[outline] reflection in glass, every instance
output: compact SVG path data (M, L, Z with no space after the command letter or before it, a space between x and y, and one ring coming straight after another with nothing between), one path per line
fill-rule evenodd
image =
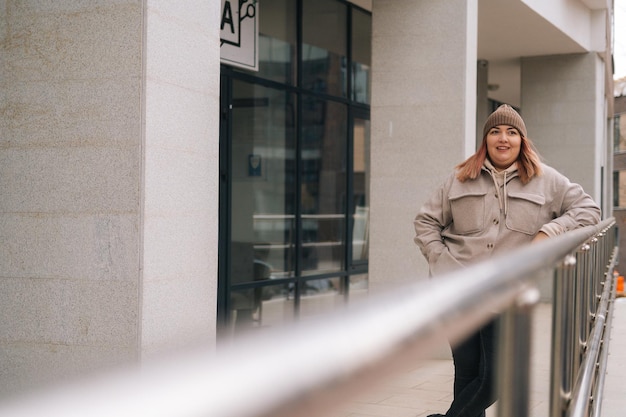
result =
M615 144L614 149L617 152L621 152L626 151L626 113L622 114L614 116L614 140Z
M355 118L353 132L353 168L352 179L353 183L352 242L352 262L365 261L368 259L369 223L369 192L370 170L370 124L369 120Z
M294 271L295 213L295 118L294 97L286 92L234 80L233 89L231 164L232 169L231 184L231 253L230 260L231 284L258 281L293 275Z
M626 171L622 170L620 171L614 171L613 180L613 193L614 207L626 208ZM623 114L616 115L614 119L614 151L617 153L626 152L626 113L621 113Z
M614 176L614 207L626 208L626 171L622 170L623 171L615 171Z
M368 294L369 285L368 276L367 274L362 274L360 275L356 275L350 276L349 281L349 292L350 301L353 301L361 299L366 298Z
M301 178L302 241L301 268L303 275L342 270L344 266L345 246L346 185L347 107L342 104L304 96L302 113Z
M231 291L231 323L232 327L235 332L252 328L275 326L291 321L294 315L294 301L287 284L266 286L256 288L251 288Z
M371 15L355 8L352 15L352 99L358 102L369 104L371 95L370 91L371 73L371 46L372 42Z
M295 81L296 64L296 2L289 0L264 0L260 2L259 35L259 70L255 75L278 82L293 85Z
M344 291L341 287L341 278L330 278L310 280L304 280L300 305L300 317L310 317L330 312L339 307L345 305Z
M347 37L347 6L335 0L304 0L303 5L302 22L302 87L317 92L346 97L347 83L346 77Z

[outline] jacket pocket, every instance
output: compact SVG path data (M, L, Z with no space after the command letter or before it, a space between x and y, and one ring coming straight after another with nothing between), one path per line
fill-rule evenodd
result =
M452 256L447 248L438 256L438 257L433 263L429 265L429 271L431 276L440 276L453 271L463 268L463 265L459 262Z
M543 223L540 220L541 208L545 203L545 199L544 195L526 193L512 192L508 192L508 208L506 220L506 225L508 229L530 235L535 235Z
M485 205L486 192L479 191L475 192L449 196L453 221L451 227L452 231L456 234L464 235L478 232L484 229Z
M448 249L446 248L437 259L433 264L429 265L430 276L434 277L446 274L457 270L463 268L463 266L460 262L453 258Z

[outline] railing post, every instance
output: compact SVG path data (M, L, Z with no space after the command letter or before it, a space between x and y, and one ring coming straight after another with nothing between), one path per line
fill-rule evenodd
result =
M574 290L574 269L576 265L576 258L568 254L555 271L554 280L554 292L552 338L551 379L550 413L551 417L563 417L569 400L570 400L574 377L572 365L573 361L574 329L574 320L571 314L573 310Z
M598 252L597 251L596 274L597 278L596 285L596 295L599 301L602 291L603 274L605 266L604 245L604 239L602 231L601 231L596 235Z
M611 325L613 317L613 303L615 300L615 291L616 277L614 269L618 251L616 246L617 238L617 227L609 237L609 245L613 250L609 260L608 271L605 283L605 290L606 298L608 298L606 312L606 320L604 324L601 346L600 356L597 361L598 366L594 392L592 394L591 410L590 417L601 417L601 408L603 400L603 389L606 375L608 358L608 344L610 339Z
M597 275L598 253L598 239L595 237L589 240L590 250L589 260L590 260L588 268L589 272L588 288L589 316L591 318L587 332L590 333L593 323L593 318L595 315L597 308L599 299L597 295L597 282L599 279Z
M589 286L588 261L589 263L589 244L583 244L578 250L576 254L575 289L575 309L573 313L575 319L574 350L574 364L573 375L577 374L581 363L589 332L589 325L590 317L588 313L588 298L587 293Z
M498 405L498 415L510 417L525 417L529 416L530 388L531 320L532 310L540 298L539 291L533 287L525 291L510 308L505 311L499 320L499 334L498 377L499 398Z
M597 299L596 310L599 303L603 289L604 277L606 269L606 265L605 246L604 231L602 231L596 235L597 239L598 251L596 265L596 301Z

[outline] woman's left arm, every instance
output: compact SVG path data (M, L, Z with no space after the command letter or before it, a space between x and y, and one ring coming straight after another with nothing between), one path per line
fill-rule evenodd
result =
M541 228L539 233L543 232L549 237L553 237L574 229L599 223L601 219L601 210L591 197L583 189L580 185L569 181L566 177L559 175L556 190L563 190L561 204L558 212L553 220L546 224Z

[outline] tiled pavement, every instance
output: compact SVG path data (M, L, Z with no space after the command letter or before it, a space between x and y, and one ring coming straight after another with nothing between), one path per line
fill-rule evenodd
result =
M601 410L601 415L607 417L621 416L626 415L626 382L623 381L626 374L626 298L619 298L614 302L613 316L611 328L611 333L609 345L608 363L606 372Z
M440 359L428 359L407 366L407 370L343 406L329 417L424 417L434 413L444 413L452 400L453 367L447 347L441 349L446 349ZM535 309L533 316L533 337L531 367L531 400L529 417L545 417L549 415L551 320L551 304L540 303ZM602 416L613 417L626 415L626 384L622 382L626 371L626 360L621 358L620 353L624 351L626 356L626 299L622 298L615 303L611 342L609 346L609 368L607 372L602 410ZM487 417L497 417L496 404L487 411Z

